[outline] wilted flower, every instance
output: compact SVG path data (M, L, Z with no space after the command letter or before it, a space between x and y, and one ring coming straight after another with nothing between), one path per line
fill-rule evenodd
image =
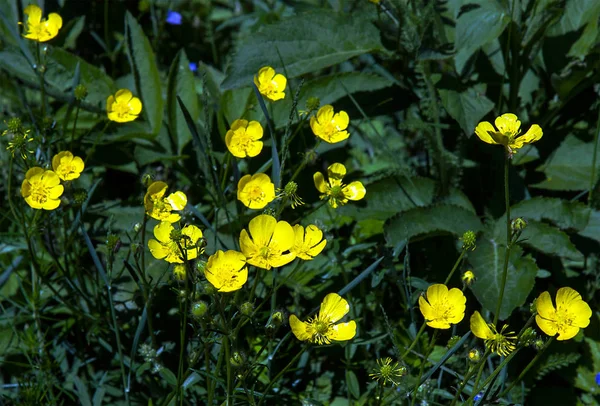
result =
M56 173L50 170L45 170L40 167L32 167L27 172L21 186L21 195L29 206L35 209L54 210L60 205L60 201L59 197L63 194L64 188L60 183L60 178Z
M166 197L164 197L168 186L165 182L155 181L148 188L144 198L144 204L147 215L159 221L166 221L172 223L179 221L181 217L176 213L172 213L173 209L179 211L184 209L187 203L187 197L183 192L179 191L172 193Z
M313 318L308 318L307 322L301 322L294 314L290 315L289 320L290 326L294 335L301 341L307 341L321 345L325 344L329 344L333 341L344 341L352 339L356 333L356 324L354 320L344 323L334 324L345 316L349 310L349 306L348 302L336 293L330 293L324 299L321 304L319 313Z
M259 141L263 135L263 129L260 123L256 121L250 121L239 119L233 122L225 137L226 146L232 155L239 158L254 157L258 155L261 151L263 146L263 142Z
M276 191L277 193L276 198L280 198L285 197L291 201L291 208L293 209L304 204L303 200L297 195L297 191L298 187L297 183L293 181L289 181L283 189L277 189Z
M475 130L476 135L483 141L490 144L497 144L505 146L510 156L526 144L532 143L542 138L543 132L540 126L536 124L532 125L530 129L525 134L520 136L520 129L521 123L515 114L507 113L496 118L495 123L496 128L490 123L486 121L479 123Z
M41 8L33 4L31 4L24 9L24 14L27 15L27 19L25 23L25 31L23 37L39 42L46 42L57 36L58 32L62 26L62 19L60 15L56 13L50 13L47 20L42 20L42 12Z
M349 116L344 110L334 114L333 106L329 105L325 105L319 109L315 116L312 116L310 120L310 125L314 134L318 137L329 143L336 143L344 140L348 138L350 134L346 130L349 124Z
M261 68L256 76L254 76L254 83L262 95L273 101L279 100L285 98L285 87L286 89L287 80L285 76L281 74L276 74L274 69L269 66Z
M175 230L171 223L163 221L154 227L154 236L157 238L148 240L148 246L153 256L157 259L163 259L170 263L183 263L183 255L185 255L185 259L190 260L195 259L199 254L203 252L203 248L199 247L197 243L201 239L203 235L200 229L193 225L188 225L180 230Z
M327 242L323 237L323 232L316 226L311 224L305 228L297 223L294 227L295 238L294 244L290 251L303 260L311 260L323 250Z
M461 290L456 288L449 289L443 284L435 284L428 287L426 294L427 300L422 296L419 297L419 304L420 310L424 317L428 326L439 329L446 329L450 328L451 324L458 324L464 317L466 306L466 298Z
M119 89L115 95L110 95L107 99L107 103L106 107L108 119L112 121L123 123L132 121L136 119L142 110L142 104L139 98L133 96L131 91L127 89Z
M238 183L237 198L247 207L251 209L262 209L269 203L275 199L275 187L268 175L261 173L253 175L246 175L241 178Z
M232 250L224 252L219 249L215 254L211 255L205 268L204 273L207 280L220 292L230 292L240 289L246 283L248 275L248 269L246 265L246 258L242 253Z
M394 386L398 386L400 384L399 380L402 376L406 375L407 371L405 367L399 366L399 362L393 362L392 358L388 357L384 358L377 359L377 366L369 376L373 379L379 382L381 381L384 386L389 382Z
M556 296L556 309L553 304L549 292L543 292L535 302L537 311L536 320L537 325L543 332L549 336L554 336L558 334L557 340L561 341L571 339L578 333L580 328L585 328L590 324L590 320L592 313L590 306L584 301L578 292L569 287L563 287L558 290Z
M366 190L362 183L358 181L354 181L347 185L342 184L342 180L346 173L346 167L340 163L334 163L328 167L328 181L325 181L323 174L317 171L313 176L315 187L321 192L320 199L328 199L331 207L336 208L340 205L344 205L350 200L356 201L361 199L366 195Z
M470 328L474 335L484 340L486 348L492 352L502 356L506 356L512 352L515 348L514 342L517 337L513 332L504 333L508 326L507 324L503 326L499 333L492 323L486 323L478 311L475 311L470 319Z
M52 166L55 173L59 176L61 180L66 181L70 181L79 178L81 173L84 169L84 161L79 157L74 155L69 151L61 151L53 157L52 162Z
M291 225L285 221L278 221L270 215L262 214L250 220L248 228L250 233L243 229L240 235L240 247L249 264L268 270L274 267L280 267L287 264L295 259L296 255L290 251L294 243L295 239L294 231Z

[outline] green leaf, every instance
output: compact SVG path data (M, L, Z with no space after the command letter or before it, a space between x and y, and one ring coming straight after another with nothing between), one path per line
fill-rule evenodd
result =
M78 38L83 30L85 26L85 15L69 21L67 29L69 29L68 33L64 40L64 48L72 50L76 49L76 43Z
M192 137L177 101L177 94L179 96L187 108L193 121L197 121L199 117L200 111L197 96L195 90L194 76L189 67L189 61L184 50L181 50L176 56L172 63L169 72L167 90L167 102L168 120L170 131L176 142L176 152L180 155L184 147L192 138Z
M600 242L600 211L593 210L595 211L590 211L588 222L586 226L579 234L583 236L594 240Z
M264 27L259 32L252 35L240 44L227 70L227 75L221 87L225 90L252 85L253 78L262 66L273 66L278 73L283 73L282 60L288 75L288 79L338 64L356 56L382 49L379 30L363 15L353 15L351 19L346 15L333 13L329 10L318 10L295 15Z
M577 250L570 240L568 235L554 227L547 224L534 221L530 221L519 239L523 240L523 244L537 250L549 255L561 257L579 261L583 259L583 254Z
M545 173L547 179L533 186L541 189L575 191L588 189L590 185L590 178L592 170L593 147L591 143L585 143L572 135L568 135L558 148L553 155L548 158L544 164L536 169ZM596 173L600 173L600 154L598 154L596 162Z
M399 214L388 221L384 227L386 241L388 245L394 246L402 241L418 236L451 233L449 234L460 235L469 230L476 232L481 231L483 228L478 216L472 212L458 206L445 204L426 207L414 208Z
M348 387L348 390L352 396L356 399L360 398L360 388L358 380L356 374L351 370L347 370L346 373L346 383Z
M547 220L562 229L575 230L583 230L588 223L590 209L585 204L578 202L571 202L557 198L535 197L534 198L523 201L511 207L511 218L522 217L528 220L537 220L535 221Z
M485 239L479 239L476 250L469 254L469 261L477 278L471 288L477 299L485 309L494 312L499 298L504 263L505 251L504 245L499 245L495 240ZM509 317L514 309L524 304L533 287L538 268L534 260L529 257L522 257L522 249L518 246L514 246L510 253L508 271L502 306L500 310L500 319L504 320Z
M485 96L485 85L478 85L460 93L454 90L442 89L438 90L443 105L450 115L458 122L460 126L467 135L473 134L476 126L483 117L493 109L494 103Z
M597 14L600 10L600 3L596 0L567 0L561 17L559 21L551 26L547 34L549 36L559 36L569 32L576 31L595 18L597 18Z
M137 93L134 95L141 98L143 105L143 114L149 124L153 134L157 134L162 124L163 112L163 101L161 91L161 83L158 69L156 63L155 57L148 39L144 33L142 28L131 13L127 12L125 19L126 30L125 37L127 48L127 54L134 76Z

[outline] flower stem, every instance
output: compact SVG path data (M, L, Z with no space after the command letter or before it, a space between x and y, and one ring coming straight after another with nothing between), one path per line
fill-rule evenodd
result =
M71 136L70 144L70 148L71 152L73 148L73 143L75 136L76 125L78 120L78 115L80 110L81 102L79 101L77 101L76 105L76 109L74 121Z
M458 267L462 259L466 252L466 250L464 247L460 255L456 261L452 269L446 279L444 283L444 285L447 285L454 273Z
M509 177L510 157L507 152L505 159L504 176L504 188L506 212L506 242L504 264L499 296L495 311L493 324L496 325L498 321L504 295L508 270L508 265L511 245L511 231L510 208L509 183Z
M36 71L37 71L40 79L41 101L41 111L42 121L44 120L46 113L46 106L45 85L44 76L45 68L42 64L41 54L40 49L40 42L36 42L36 47L37 67Z
M516 349L503 360L486 379L483 384L479 388L477 380L473 388L473 391L466 404L470 404L477 393L478 393L489 384L491 383L493 379L497 376L504 367L511 361L514 356L518 353L519 349Z
M428 358L434 347L438 334L439 330L435 329L431 339L430 343L426 349L424 356L425 356L421 363L418 376L416 385L413 390L413 394L411 404L411 406L414 406L417 398L417 393L419 388L421 384L421 380L424 370L425 365L427 362Z
M473 374L474 374L476 370L480 372L481 368L485 363L490 354L489 350L486 350L480 361L472 368L468 372L461 384L450 405L450 406L454 406L458 400L458 399L464 388Z
M304 346L301 351L297 353L295 357L272 379L269 383L267 387L263 392L263 394L257 406L261 406L265 400L270 390L273 386L281 377L284 373L294 365L303 353L307 350L308 346Z
M424 331L426 326L426 324L424 321L421 327L417 333L413 341L410 346L406 349L401 358L404 359L408 354L414 347L418 341L420 337Z

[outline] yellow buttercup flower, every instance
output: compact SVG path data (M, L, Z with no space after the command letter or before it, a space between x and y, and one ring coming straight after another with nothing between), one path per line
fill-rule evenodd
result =
M349 306L348 302L336 293L329 293L323 300L321 304L319 313L313 318L308 318L307 322L301 322L293 313L289 318L289 323L293 333L299 340L321 345L325 344L329 344L333 341L344 341L352 339L356 333L356 324L354 320L344 323L334 324L347 314L349 310Z
M311 224L305 228L298 224L294 226L295 239L294 244L290 251L303 260L311 260L323 250L327 242L323 236L323 232L316 226Z
M198 246L198 241L204 236L198 227L189 224L180 230L175 230L171 223L164 221L154 227L154 236L157 238L148 240L148 246L152 255L157 259L163 259L170 263L184 263L183 256L185 252L185 259L190 260L194 259L205 250Z
M233 122L225 137L226 146L232 155L239 158L254 157L258 155L261 151L263 146L263 142L259 141L263 135L263 129L260 123L256 121L250 121L239 119Z
M248 227L250 234L244 229L240 235L240 247L249 264L268 270L274 267L280 267L287 264L295 259L296 255L290 251L294 243L295 237L294 231L291 225L285 221L277 221L274 217L264 214L256 217L251 220Z
M549 292L543 292L538 298L535 303L537 312L536 318L536 322L539 328L546 334L550 336L554 336L558 334L557 340L561 341L571 339L578 333L580 328L585 328L590 324L590 320L592 313L590 306L584 301L578 292L569 287L563 287L558 290L556 296L556 309L553 304Z
M47 20L42 20L42 9L36 5L31 4L24 9L24 14L27 15L27 20L24 25L26 31L23 35L23 37L39 42L46 42L57 36L58 32L62 26L62 19L60 15L56 13L50 13Z
M60 178L56 173L50 170L45 170L40 167L32 167L27 172L21 186L21 195L29 206L35 209L54 210L60 205L60 196L63 194L64 188L60 183Z
M132 92L127 89L119 89L115 95L110 95L107 99L106 109L109 120L121 123L128 122L135 120L141 112L142 108L142 104L139 98L133 96Z
M272 101L276 101L285 98L285 89L287 84L287 80L285 76L281 74L276 74L274 69L270 66L266 66L261 68L256 76L254 76L254 82L260 93Z
M70 181L79 178L81 173L84 169L84 161L79 156L75 156L69 151L61 151L52 158L52 166L54 171L62 181Z
M320 199L329 199L329 203L332 208L336 208L340 205L344 205L350 200L356 201L361 199L366 195L366 190L362 183L358 181L352 182L347 185L342 184L342 180L346 173L346 169L344 165L340 163L334 163L328 167L328 181L325 181L323 174L320 172L316 172L313 177L316 188L321 192Z
M350 134L346 130L349 124L349 116L344 110L334 114L333 106L329 105L325 105L319 109L315 116L312 116L310 120L310 125L314 134L318 137L329 143L336 143L344 140L348 138Z
M238 183L237 199L241 201L245 206L251 209L262 209L269 203L275 199L275 186L271 181L268 175L261 173L253 175L246 175L241 178Z
M248 269L246 265L246 258L242 253L232 250L224 252L219 249L216 253L210 256L204 271L206 279L220 292L229 292L238 290L246 283L248 275Z
M486 348L492 352L502 356L506 356L512 352L515 348L516 335L512 332L505 333L505 331L508 327L508 325L503 326L499 333L492 323L486 323L478 311L475 311L470 319L470 328L474 335L484 340Z
M532 143L542 138L543 132L540 126L536 124L532 125L528 131L524 135L520 135L520 129L521 123L515 114L507 113L496 118L495 123L496 128L490 123L486 121L478 124L475 130L476 135L483 141L490 144L497 144L504 145L507 149L510 156L525 145Z
M184 209L187 203L187 197L182 191L177 191L164 198L168 186L166 183L159 181L154 181L148 188L144 198L144 204L147 215L157 220L172 223L179 221L181 217L176 213L172 213L173 209L179 211Z
M456 288L449 289L443 284L435 284L428 287L426 295L427 299L422 296L419 297L419 304L420 310L424 317L428 326L439 329L446 329L450 328L451 324L457 324L464 319L466 307L466 298L461 290Z

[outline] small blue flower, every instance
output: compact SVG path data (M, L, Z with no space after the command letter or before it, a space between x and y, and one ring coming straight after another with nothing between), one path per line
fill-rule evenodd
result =
M598 372L595 377L595 380L596 384L600 386L600 372Z
M198 69L198 64L194 62L190 62L189 64L189 68L192 72L196 72Z
M479 392L474 398L474 401L477 402L481 400L483 396L483 392Z
M179 13L168 9L166 21L168 24L175 25L181 25L182 23L182 15Z

